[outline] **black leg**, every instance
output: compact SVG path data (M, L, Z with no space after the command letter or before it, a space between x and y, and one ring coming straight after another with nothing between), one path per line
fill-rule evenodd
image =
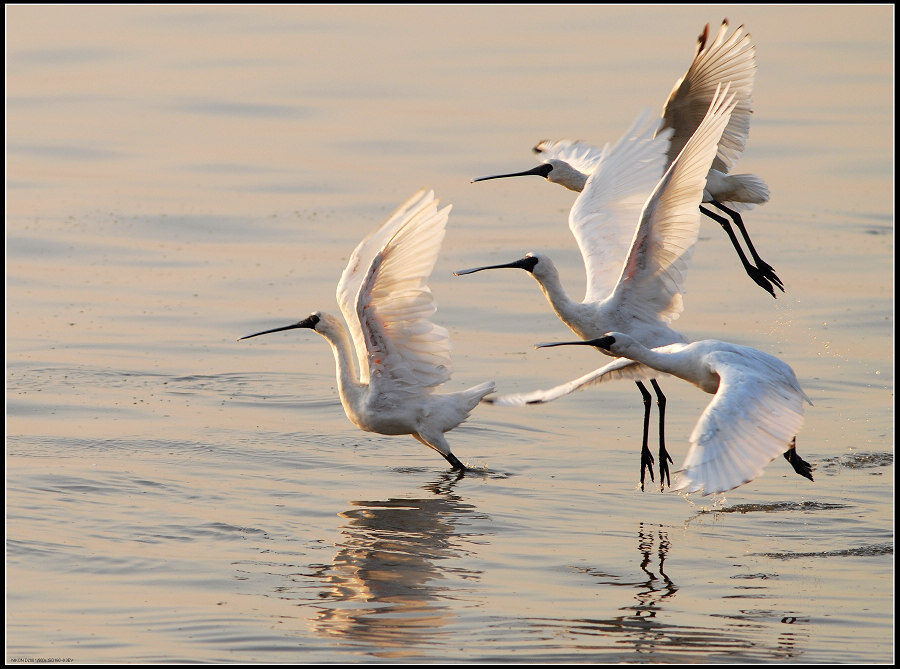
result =
M449 462L453 469L459 470L464 472L468 470L456 457L452 452L448 452L444 457Z
M795 472L813 482L812 469L811 465L800 457L796 450L796 438L795 436L788 450L783 454L785 458L791 465Z
M706 208L701 205L700 210L702 213L720 224L720 225L729 237L733 246L739 257L746 273L761 287L765 290L774 298L776 297L770 278L764 271L751 264L747 259L731 226L731 220L715 213ZM775 275L776 285L781 284L780 279Z
M641 490L644 491L645 471L649 470L651 481L654 481L653 465L654 459L648 447L648 439L650 412L652 399L651 395L641 381L636 381L637 386L642 395L644 407L643 433L641 455L641 469L640 476Z
M661 486L660 491L664 490L666 485L671 485L669 468L668 464L673 462L665 447L665 418L666 398L660 387L655 379L651 379L651 383L656 393L659 412L659 466L661 481Z
M783 284L774 271L772 267L763 261L757 252L744 225L742 218L739 212L715 200L709 202L728 215L739 229L745 242L758 269L763 272L767 279L777 286L784 293Z

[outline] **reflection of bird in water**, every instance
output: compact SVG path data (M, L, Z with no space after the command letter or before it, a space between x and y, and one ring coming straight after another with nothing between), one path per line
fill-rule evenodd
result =
M683 620L672 607L671 600L680 589L666 571L665 564L672 548L672 543L664 526L639 523L637 530L637 549L641 558L639 567L646 577L632 580L593 569L582 570L593 577L597 585L633 589L633 602L618 608L622 615L604 618L551 621L565 629L568 634L577 635L580 649L603 651L607 662L628 663L642 662L665 663L708 662L713 653L718 652L722 658L763 658L767 660L789 660L802 654L802 648L797 648L797 640L809 635L805 626L810 620L786 614L779 622L788 631L780 631L776 647L767 640L758 644L747 640L747 626L771 630L773 611L740 609L736 614L710 613L713 626L677 624L674 620ZM541 620L541 628L547 628L547 620ZM584 637L596 637L593 643ZM601 601L606 602L609 598L601 595Z
M778 659L786 661L799 656L803 654L803 650L798 647L798 640L807 641L809 637L809 618L799 618L795 616L785 616L779 621L783 625L797 627L787 627L785 631L781 632L778 637L776 653Z
M643 556L640 567L648 577L646 584L647 589L639 592L636 597L641 604L634 609L638 617L654 617L661 601L674 595L678 588L664 571L664 565L670 545L667 533L661 529L657 530L656 540L652 530L645 529L645 524L640 523L638 533L638 547ZM658 576L649 569L655 556L658 560ZM654 545L658 539L658 547ZM657 582L662 578L662 583Z
M461 517L472 517L476 509L451 492L461 473L447 471L438 481L422 488L433 496L410 498L394 498L382 501L353 501L352 508L339 515L347 521L341 529L343 539L329 569L320 574L330 589L319 594L322 602L313 625L317 633L384 648L383 657L406 657L416 652L402 649L422 645L424 632L437 644L454 615L451 608L441 603L442 598L457 597L464 581L479 578L481 572L460 566L458 558L468 555L464 536L457 528Z
M597 585L634 589L633 599L637 601L618 608L622 615L604 619L558 620L571 634L595 636L604 640L600 644L603 649L609 649L611 643L623 659L634 653L645 655L658 652L673 643L673 639L684 634L656 617L656 613L663 610L662 604L678 592L678 587L665 571L664 567L671 545L666 531L660 526L655 531L652 526L639 523L637 534L637 549L641 558L640 569L646 577L632 580L594 569L584 569L584 573L594 577ZM585 646L592 646L589 642L581 641Z

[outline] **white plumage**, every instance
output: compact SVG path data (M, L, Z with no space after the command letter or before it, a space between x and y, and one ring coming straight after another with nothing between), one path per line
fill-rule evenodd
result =
M448 380L451 374L450 341L448 331L429 320L437 309L427 281L437 260L451 205L439 210L433 192L422 189L398 208L385 222L354 249L338 284L336 296L348 328L337 317L319 311L296 323L249 335L240 339L296 328L311 328L328 340L333 349L341 403L349 419L362 430L390 435L408 434L441 454L456 469L466 469L451 451L443 434L463 422L483 397L495 389L492 381L458 392L438 395L433 389Z
M640 380L661 372L676 376L715 396L700 417L690 437L690 448L672 487L677 490L711 493L725 492L757 478L770 461L782 453L798 474L812 480L811 468L796 452L796 436L802 426L804 402L812 404L800 386L791 367L776 357L753 348L716 340L704 340L686 344L678 343L649 349L624 333L610 332L600 338L586 341L543 344L539 347L577 344L594 346L611 355L622 356L608 364L573 381L545 390L499 396L487 401L505 406L545 403L594 385L621 379Z
M718 86L729 82L737 104L721 138L704 186L702 202L711 204L727 214L731 220L701 206L702 212L720 224L728 235L748 275L774 297L773 285L783 291L783 284L771 267L760 258L751 241L738 210L769 201L769 188L761 178L752 174L729 174L746 146L752 112L752 91L757 67L755 49L749 34L744 34L742 25L726 38L728 24L725 20L713 41L707 46L708 24L698 40L696 55L684 76L677 81L664 106L660 132L672 128L667 155L669 165L677 157L704 117ZM532 150L541 156L542 164L524 172L476 178L475 181L536 174L576 192L582 191L588 178L601 163L608 146L601 149L579 140L562 139L540 141ZM747 259L731 227L732 222L738 227L756 265Z
M650 348L688 340L668 325L681 314L685 278L699 232L699 204L706 175L716 154L717 145L735 103L726 86L712 99L708 113L675 161L663 176L668 141L664 133L654 136L655 126L642 127L642 117L620 142L606 152L579 195L570 214L570 226L581 248L587 275L586 297L580 303L569 297L551 260L542 254L530 253L515 262L458 271L458 275L499 268L519 268L527 270L538 282L557 315L578 335L587 340L611 331L624 331ZM660 403L660 483L664 484L669 470L662 432L665 397L655 381L651 381ZM652 465L645 428L642 450L641 482L643 487L644 471ZM649 418L650 396L641 382L637 382L645 403L645 427ZM619 242L630 228L631 232L626 249Z

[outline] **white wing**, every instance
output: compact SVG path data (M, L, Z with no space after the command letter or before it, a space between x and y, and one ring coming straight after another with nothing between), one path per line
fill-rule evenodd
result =
M408 217L374 259L360 290L356 305L356 314L366 339L366 354L370 387L383 383L381 390L418 392L421 388L439 385L450 378L451 369L449 333L428 319L437 309L427 282L437 259L451 206L437 210L437 202L430 191L417 207L408 211Z
M651 195L644 209L610 304L618 304L621 311L650 322L664 321L669 322L679 316L683 308L682 297L687 270L699 234L700 220L699 208L707 175L720 138L735 103L726 86L713 100L705 118Z
M542 140L532 148L533 152L540 154L544 160L556 159L566 163L583 174L588 175L592 174L610 148L608 144L601 149L579 140L559 139L561 140Z
M742 346L742 351L719 351L709 354L707 360L720 378L719 389L701 416L690 437L691 446L673 487L691 492L702 490L707 494L726 491L757 478L769 462L786 451L803 424L803 403L810 401L800 388L790 367L775 357Z
M585 302L597 302L610 295L620 274L623 260L630 247L636 226L645 203L665 170L669 132L663 131L656 135L660 120L652 118L649 110L645 110L615 146L602 152L602 156L570 211L569 225L583 256L587 280Z
M498 396L485 400L490 403L502 406L523 406L527 404L537 404L550 402L564 396L588 387L611 381L624 380L636 381L662 377L666 375L644 365L625 358L617 358L608 364L581 377L546 390L538 390L526 393L517 393Z
M361 324L356 314L358 297L363 282L369 274L371 264L377 254L381 252L400 227L406 223L416 211L430 203L434 198L433 192L421 189L404 203L380 226L364 238L353 251L343 272L336 288L336 298L349 329L356 353L362 383L368 383L368 367L365 363L366 355L366 341Z
M674 129L669 158L670 162L679 154L703 119L716 92L717 85L729 83L737 103L719 144L717 157L712 164L713 168L725 173L731 170L743 151L748 137L752 107L752 91L757 67L755 48L749 34L744 34L742 26L738 27L731 36L726 39L728 23L724 20L712 44L706 47L708 24L698 42L698 51L686 74L677 81L665 105L663 113L664 127Z

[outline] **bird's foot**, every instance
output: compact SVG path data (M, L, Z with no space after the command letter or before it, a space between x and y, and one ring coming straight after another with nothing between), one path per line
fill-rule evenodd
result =
M760 258L755 258L756 266L763 276L783 292L784 292L784 285L780 278L777 275L772 267L766 263Z
M812 473L812 466L799 456L794 445L792 445L788 450L783 453L784 457L792 467L796 473L812 481L814 481Z
M669 464L673 462L671 457L668 453L664 446L661 446L659 454L660 463L659 467L661 480L660 491L663 492L666 486L671 487Z
M641 452L641 466L640 481L642 493L645 489L645 474L649 471L651 482L655 481L653 469L654 459L652 454L648 448L644 446Z
M772 284L766 274L754 266L748 265L746 268L746 272L754 282L768 292L773 298L777 298L774 290Z

